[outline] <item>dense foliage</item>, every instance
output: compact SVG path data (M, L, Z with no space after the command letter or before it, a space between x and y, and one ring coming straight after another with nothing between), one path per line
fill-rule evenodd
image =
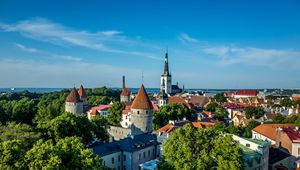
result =
M227 135L222 135L215 131L209 128L207 129L199 129L195 128L190 125L186 125L182 128L176 129L169 138L163 146L163 160L159 166L159 168L164 169L181 169L185 170L196 169L216 169L221 170L225 169L238 170L243 169L243 161L241 155L241 149L236 141L233 140L231 136Z
M264 111L263 107L259 106L259 107L248 106L250 107L246 107L244 111L245 111L246 118L249 119L255 117L253 118L257 119L263 116L265 112Z
M155 112L153 121L154 129L159 129L159 128L164 126L165 125L170 121L168 120L182 120L185 118L188 120L194 120L195 118L192 110L187 107L186 105L177 103L170 103L165 106L160 107L158 112Z
M122 116L122 112L125 107L125 104L120 102L116 102L112 104L113 105L108 108L108 122L110 125L114 125L119 126L120 124L120 123Z
M225 97L224 93L217 93L214 97L214 99L216 102L223 103L227 101L226 97Z

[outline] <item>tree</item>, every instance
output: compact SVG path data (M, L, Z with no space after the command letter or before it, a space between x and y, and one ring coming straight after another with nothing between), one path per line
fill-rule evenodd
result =
M34 117L37 111L37 109L36 104L34 100L31 100L27 98L22 98L21 100L14 102L13 101L12 114L12 119L19 123L24 123L31 124Z
M221 103L223 103L227 101L226 97L225 97L224 93L217 93L214 97L215 101Z
M14 122L10 122L5 126L0 126L0 142L8 141L11 140L15 140L13 139L20 141L28 150L31 146L32 148L33 143L39 139L40 138L40 134L33 131L33 130L29 125L25 124L17 124Z
M157 129L167 124L169 120L182 120L185 118L188 120L194 120L195 118L192 111L185 105L180 103L170 103L165 106L160 107L158 112L154 113L154 117L153 121L154 125L154 129Z
M113 105L108 108L108 123L111 125L115 125L119 126L120 124L120 123L122 116L122 111L124 110L125 106L125 104L120 102L116 102L112 104Z
M207 111L209 111L214 112L216 109L216 107L220 106L216 103L214 102L210 103L209 103L205 109Z
M281 100L280 103L281 106L288 107L292 106L293 103L292 102L289 98L285 98Z
M285 116L284 116L281 114L276 114L272 121L274 123L283 123L284 119L285 121Z
M6 124L6 122L7 122L11 119L12 113L12 102L7 100L0 100L0 123L2 124Z
M224 120L227 118L228 118L229 112L228 114L227 110L222 107L218 106L217 106L214 113L215 113L215 117L219 120L223 121Z
M256 126L260 125L260 123L254 120L253 120L249 121L249 122L245 128L244 135L246 138L251 138L252 136L252 128L253 130Z
M33 148L26 153L25 159L29 169L87 169L85 170L92 169L104 169L101 162L102 162L101 158L93 153L90 149L85 149L81 141L78 137L67 137L63 139L59 139L56 144L51 140L45 141L39 140L33 147Z
M236 141L233 140L231 136L227 136L221 135L217 132L209 128L207 129L199 129L195 128L190 125L186 125L181 128L175 130L163 146L163 155L165 160L161 163L173 166L172 170L173 169L230 169L237 170L243 168L243 163L241 155L241 149ZM167 167L169 166L158 165L161 167Z
M65 104L66 96L67 98L67 93L63 92L56 92L52 93L48 93L41 97L41 98L37 106L38 108L37 114L36 114L34 118L34 122L38 123L39 122L45 122L49 121L54 118L60 115L64 112L65 108L64 109Z
M37 126L38 130L42 133L44 139L51 139L55 141L57 141L60 139L67 137L73 136L77 136L82 138L84 144L90 144L96 138L103 141L103 140L107 140L108 137L107 132L104 128L105 127L100 127L95 123L91 122L85 115L77 115L70 113L65 113L57 117L46 123L39 123Z
M10 141L5 141L0 143L0 169L14 170L18 170L25 169L26 163L25 165L24 158L26 152L26 148L20 140L8 140Z
M259 106L259 107L248 106L250 107L246 107L244 111L245 111L246 118L249 119L253 117L256 119L259 118L264 115L265 112L264 111L263 107Z

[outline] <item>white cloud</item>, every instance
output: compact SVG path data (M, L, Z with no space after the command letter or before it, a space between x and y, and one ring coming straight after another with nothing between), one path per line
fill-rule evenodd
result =
M121 31L112 30L102 31L93 33L83 30L76 30L48 20L43 18L32 18L34 19L25 20L12 24L0 23L0 30L7 32L18 32L22 35L26 37L40 41L52 43L52 44L64 46L73 45L96 50L104 52L112 53L125 54L144 57L152 59L161 58L154 55L156 54L143 53L144 50L140 51L136 51L135 49L141 49L137 47L143 47L147 46L140 41L142 40L123 36ZM132 46L136 47L132 50L127 47L132 47ZM147 48L151 48L150 44Z
M82 58L74 56L69 55L65 55L57 54L42 50L38 49L25 46L24 45L19 43L15 43L16 47L17 47L22 50L26 52L42 54L42 55L57 59L62 59L70 61L78 61L76 62L82 61Z
M197 43L200 41L198 40L194 38L193 38L187 34L185 33L184 33L180 34L180 36L178 38L180 41L190 43Z

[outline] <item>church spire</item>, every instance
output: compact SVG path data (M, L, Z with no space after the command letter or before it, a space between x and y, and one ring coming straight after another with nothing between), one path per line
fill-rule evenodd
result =
M166 48L165 60L164 69L164 73L165 75L169 75L169 71L168 62L168 48Z

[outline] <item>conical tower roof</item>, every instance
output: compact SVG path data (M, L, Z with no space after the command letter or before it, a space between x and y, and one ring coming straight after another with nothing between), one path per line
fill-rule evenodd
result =
M86 98L87 97L84 87L81 85L78 91L80 97L82 98Z
M144 85L142 85L139 90L131 106L132 109L153 109L152 103L151 102L148 96L144 87Z
M75 87L71 90L71 91L69 95L66 100L66 102L70 102L75 103L80 102L80 97Z

